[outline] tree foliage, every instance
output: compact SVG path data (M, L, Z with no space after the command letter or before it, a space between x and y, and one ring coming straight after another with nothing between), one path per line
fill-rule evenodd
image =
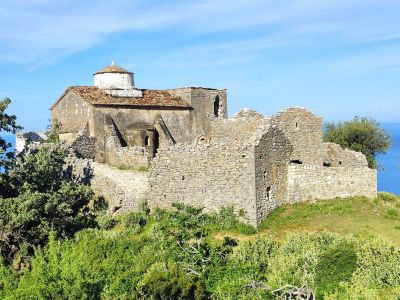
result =
M22 129L22 127L16 124L16 116L7 114L6 111L11 102L11 100L7 98L0 102L0 132L14 133L18 130ZM11 146L11 144L6 142L0 135L0 167L6 168L10 165L11 161L15 153L7 151Z
M376 158L378 154L385 154L390 148L392 144L390 135L374 120L366 117L356 117L350 121L340 122L336 124L332 123L328 123L325 125L324 140L327 142L331 142L339 144L344 148L356 151L361 152L366 156L370 168L378 168Z
M20 259L22 264L25 257L33 253L34 247L43 246L47 243L50 232L54 232L56 238L72 236L76 231L89 226L94 226L94 218L88 207L93 195L90 187L76 182L74 178L64 172L64 160L67 154L65 149L59 144L44 144L36 149L32 149L16 158L6 174L3 174L2 187L0 194L0 250L4 258L8 261L15 259Z

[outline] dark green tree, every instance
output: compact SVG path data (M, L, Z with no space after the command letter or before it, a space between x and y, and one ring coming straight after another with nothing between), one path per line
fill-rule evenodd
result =
M16 115L10 115L5 112L10 104L11 100L7 98L0 102L0 168L4 168L7 170L11 163L15 153L7 150L11 147L11 144L6 142L1 136L1 132L13 133L15 134L17 130L23 129L21 126L17 125L16 120Z
M369 167L373 168L377 168L378 166L376 159L378 154L385 154L390 148L392 144L391 137L375 120L365 117L355 117L353 120L349 121L335 123L328 123L325 125L324 136L324 141L336 143L345 148L363 153L367 158Z
M88 185L79 184L72 176L64 171L64 160L67 154L65 149L59 144L50 143L31 150L17 157L7 174L7 182L0 194L0 252L7 261L20 257L23 263L24 256L31 255L35 247L44 246L47 242L50 232L54 232L56 238L72 236L75 232L87 227L96 226L94 211L89 209L89 204L93 197L93 193Z

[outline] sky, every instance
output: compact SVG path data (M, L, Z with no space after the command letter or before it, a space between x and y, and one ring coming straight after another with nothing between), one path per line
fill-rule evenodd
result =
M93 85L92 74L113 62L135 73L135 83L138 88L159 89L194 86L228 89L228 109L231 117L243 107L255 109L266 115L271 115L282 109L294 106L307 108L327 121L347 120L355 116L367 116L382 122L400 122L400 1L388 0L217 0L176 1L128 0L85 1L71 0L0 0L0 98L10 97L12 101L10 112L16 114L20 123L27 130L44 130L49 123L50 115L49 108L69 85Z

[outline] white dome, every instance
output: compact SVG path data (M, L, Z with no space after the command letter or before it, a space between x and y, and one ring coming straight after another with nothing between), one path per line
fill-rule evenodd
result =
M102 89L130 89L134 88L134 78L133 73L126 70L112 63L112 65L105 68L99 71L94 74L94 86L98 87Z

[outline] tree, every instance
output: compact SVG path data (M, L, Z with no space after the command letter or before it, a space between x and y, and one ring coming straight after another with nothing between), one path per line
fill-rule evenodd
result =
M0 133L3 132L16 133L16 131L22 129L22 126L17 125L16 120L16 115L9 115L5 112L11 102L9 98L0 101ZM14 152L6 152L11 146L11 144L6 142L0 135L0 168L2 167L7 168L10 164L14 156Z
M336 124L332 123L327 123L325 126L324 137L324 141L336 143L345 148L363 153L366 157L370 168L377 168L378 166L376 160L377 154L385 154L390 148L392 144L391 137L375 120L365 117L356 117L350 121L340 122Z

